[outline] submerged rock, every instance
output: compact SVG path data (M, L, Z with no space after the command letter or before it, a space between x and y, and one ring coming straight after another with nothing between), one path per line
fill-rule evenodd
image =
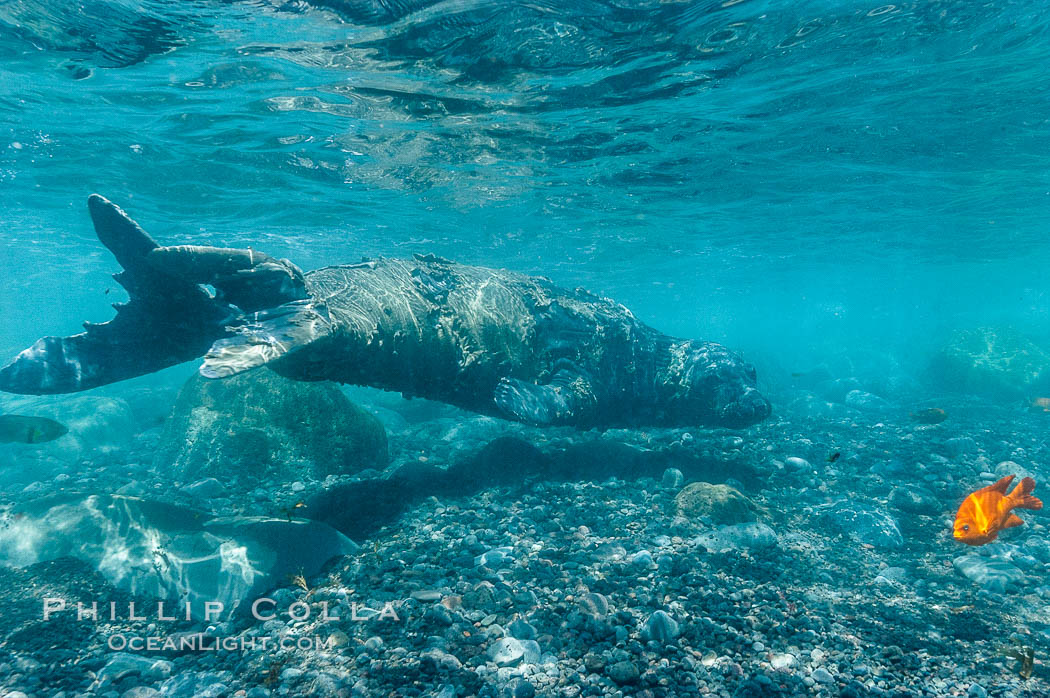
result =
M723 484L713 484L705 482L695 482L686 486L675 498L675 507L678 514L693 520L705 517L719 524L728 524L743 523L756 520L764 513L763 509L734 488Z
M903 544L903 538L896 520L887 512L877 507L849 500L843 500L822 508L820 516L830 528L848 535L859 542L883 548L900 548Z
M1003 559L984 557L977 553L972 553L953 559L953 565L956 571L985 590L1002 594L1021 585L1024 577L1023 573L1020 568Z
M775 547L778 543L778 538L774 530L764 523L751 522L724 526L717 530L705 533L695 539L696 542L712 552L721 552L731 550L760 550Z
M102 687L115 683L128 676L135 675L148 680L167 679L173 672L174 666L171 661L149 658L125 652L118 652L112 655L104 667L98 672L97 679Z
M351 473L367 468L381 468L388 462L386 433L377 418L350 402L335 384L292 381L266 369L218 380L209 380L197 375L187 381L177 399L172 417L167 423L155 460L158 471L171 472L186 483L214 476L226 484L238 483L251 490L260 482L287 483L302 479L322 480L329 475Z
M914 514L930 514L939 510L940 503L931 491L919 486L909 486L905 487L895 487L890 491L889 498L890 505L903 512Z
M861 410L878 412L891 409L892 405L883 398L869 392L858 390L851 390L845 397L844 401L847 406Z
M625 660L614 663L606 668L606 673L612 681L619 685L627 685L636 683L640 676L640 672L637 666L634 662L628 660Z
M661 487L668 489L677 489L683 485L684 477L682 471L676 468L667 468L664 472L661 478Z
M261 517L212 517L190 508L126 497L96 496L55 498L49 504L35 503L0 530L0 564L19 567L70 556L93 565L110 584L133 595L171 601L181 610L189 603L193 617L203 617L205 601L223 603L219 616L230 617L242 601L250 603L270 589L285 584L291 574L315 575L330 558L355 552L357 545L324 523L295 519L290 520Z
M933 359L929 370L932 379L949 389L974 393L1001 399L1012 399L1050 394L1050 353L1019 332L1009 328L980 327L975 329L959 331L952 335L948 343Z
M645 622L641 631L642 638L647 641L651 641L665 645L670 643L678 636L680 631L678 623L668 614L661 610L656 610Z
M525 649L521 641L515 638L507 637L499 640L493 644L488 653L490 660L498 666L503 667L515 666L521 662L525 655Z

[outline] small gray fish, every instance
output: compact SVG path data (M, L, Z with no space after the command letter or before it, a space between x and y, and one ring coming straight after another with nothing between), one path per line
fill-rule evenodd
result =
M67 427L49 418L7 414L9 415L0 415L0 443L19 443L34 444L47 442L57 439L68 432Z

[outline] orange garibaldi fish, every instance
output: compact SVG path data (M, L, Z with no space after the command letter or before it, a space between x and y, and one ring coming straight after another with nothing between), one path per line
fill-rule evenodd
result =
M994 484L980 489L972 493L964 500L957 513L954 524L954 539L970 545L983 545L996 539L1000 530L1007 528L1023 525L1024 521L1011 511L1016 508L1038 510L1042 508L1042 501L1030 495L1036 484L1032 478L1026 477L1007 495L1007 491L1015 476L1011 475L1002 478Z

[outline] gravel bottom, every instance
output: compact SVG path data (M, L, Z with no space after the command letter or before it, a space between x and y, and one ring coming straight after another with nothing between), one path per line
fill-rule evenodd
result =
M13 698L86 695L128 698L155 696L598 696L1046 696L1050 548L1039 512L1021 512L1028 525L1003 534L1004 541L973 550L951 541L950 522L962 496L1007 471L1039 475L1048 457L1043 416L975 403L953 407L950 423L917 426L903 414L849 413L774 419L747 432L615 431L601 437L692 463L711 461L740 478L727 480L761 507L760 526L722 528L709 519L677 517L673 501L685 482L672 470L661 478L523 482L452 497L418 497L400 516L364 541L359 555L338 559L322 574L271 592L277 615L264 621L242 617L219 623L120 620L34 634L33 606L48 588L59 594L90 582L96 596L124 598L90 570L47 563L0 575L9 602L0 645L0 686ZM483 419L469 424L437 419L391 436L395 460L441 464L508 431L547 449L585 437L567 431L538 432ZM147 495L164 487L163 475L147 471L133 453L64 479L84 488L125 476L127 492ZM106 645L115 634L237 641L239 650L118 652ZM243 503L217 496L208 506L222 513L267 513L293 494L283 487ZM1022 679L1019 662L1003 652L1024 647L1034 649L1034 674ZM964 576L957 560L971 554L978 570L1004 565L1005 575Z

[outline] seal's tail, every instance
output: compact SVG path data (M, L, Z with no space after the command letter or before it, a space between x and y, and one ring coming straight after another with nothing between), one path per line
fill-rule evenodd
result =
M161 247L117 206L97 194L89 197L88 206L99 240L109 249L124 269L113 278L129 292L129 302L115 305L117 317L103 324L85 323L85 332L67 337L43 337L0 370L0 391L25 394L48 394L76 392L152 372L206 355L202 374L208 377L223 377L259 366L300 348L333 331L325 306L308 300L303 273L290 262L249 250L188 246ZM214 296L201 284L214 286Z
M85 332L67 337L44 337L22 352L9 364L0 369L0 391L26 394L48 394L74 392L145 374L203 355L214 342L226 334L225 326L237 310L212 296L200 285L159 271L147 261L151 252L160 246L119 208L101 196L89 197L88 206L99 239L112 253L124 269L113 277L129 294L129 302L114 305L116 317L103 324L84 323Z

